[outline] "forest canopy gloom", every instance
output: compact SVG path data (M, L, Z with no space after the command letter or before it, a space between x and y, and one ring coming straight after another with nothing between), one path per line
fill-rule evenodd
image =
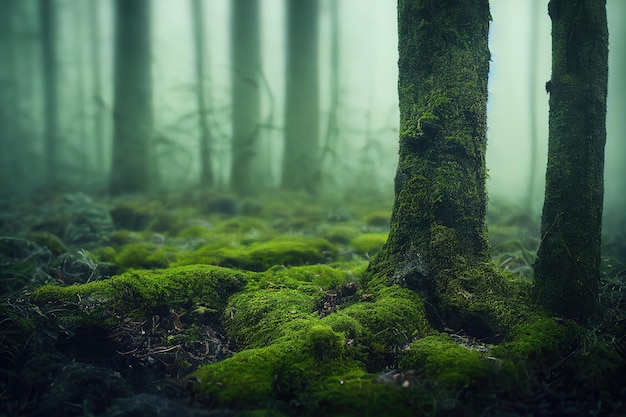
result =
M626 1L608 0L2 0L0 12L0 417L307 416L626 417L626 140Z

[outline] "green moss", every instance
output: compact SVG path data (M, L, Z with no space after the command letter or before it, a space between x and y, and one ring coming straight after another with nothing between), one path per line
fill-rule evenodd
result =
M56 256L63 254L68 252L68 249L63 242L59 237L51 233L45 232L32 232L28 234L27 233L26 238L34 242L46 247Z
M395 417L423 415L429 415L429 411L433 408L431 396L424 397L421 393L404 390L398 387L377 382L376 376L359 369L354 369L342 374L328 377L324 381L322 387L316 394L316 415L341 416L391 416Z
M371 256L379 252L385 243L387 239L388 235L387 233L368 233L366 234L362 234L356 237L350 242L350 246L352 246L358 254Z
M270 289L239 293L233 296L228 304L226 311L225 326L229 336L239 348L260 347L267 346L279 338L288 335L302 327L309 325L314 317L313 312L316 302L315 298L299 291L287 288L281 289Z
M351 276L348 271L344 271L325 265L306 265L287 268L281 266L273 267L261 274L257 275L257 279L249 281L247 289L272 288L285 288L298 289L312 295L319 295L322 290L329 290L334 288L338 285L346 283Z
M325 240L317 238L286 238L278 239L267 242L255 242L249 245L222 247L216 247L216 245L206 245L192 252L181 255L175 265L182 265L202 263L245 269L253 271L263 271L275 265L283 265L290 266L321 263L333 259L336 255L337 249Z
M330 326L319 324L311 326L308 332L308 344L315 360L319 362L328 361L341 358L344 354L345 338L342 334L335 332Z
M492 263L481 263L470 268L466 268L461 271L452 269L440 273L437 278L437 298L439 302L438 314L450 328L461 329L475 337L489 339L498 334L504 334L515 324L527 319L532 308L531 289L531 284L526 280L503 270L499 270Z
M162 270L148 271L132 270L110 279L66 287L48 285L38 288L31 296L32 302L41 306L49 304L73 307L73 311L85 318L114 317L115 315L141 317L148 312L158 307L175 306L184 303L200 304L222 312L226 306L228 297L243 286L247 274L214 266L196 265Z
M354 238L359 235L359 229L353 226L343 225L334 225L319 232L319 236L327 240L332 243L339 244L347 244Z
M293 334L291 338L263 347L244 350L223 361L201 367L190 376L201 382L195 387L200 394L218 402L219 404L241 408L262 408L271 405L273 398L292 399L310 388L315 389L320 386L320 376L344 372L349 368L355 368L353 361L341 359L344 346L342 334L333 332L328 326L312 325Z
M545 316L536 316L531 319L514 326L506 341L494 348L493 353L496 356L535 361L542 363L547 360L558 358L564 352L571 348L579 333L572 322L563 320L558 320Z
M153 243L131 243L133 244L124 245L116 256L114 262L122 271L130 268L145 269L156 269L169 267L170 263L170 256L165 249L160 246Z
M453 390L459 390L471 384L477 384L486 381L489 373L489 364L480 352L468 348L455 342L445 334L422 337L411 344L408 352L400 362L400 366L404 369L415 370L421 378L432 380L442 388Z
M391 216L391 212L388 210L378 210L367 213L363 216L363 220L368 226L381 227L389 227L390 220Z
M200 225L192 225L180 231L176 237L187 240L204 239L208 239L214 235L214 231L206 226Z
M362 335L360 339L355 335L355 342L366 347L370 352L368 360L370 367L380 369L388 364L384 356L397 352L411 338L428 330L429 326L425 316L423 303L419 295L413 291L395 286L382 288L375 296L374 302L358 302L340 311L346 315L355 319L363 327L355 327Z

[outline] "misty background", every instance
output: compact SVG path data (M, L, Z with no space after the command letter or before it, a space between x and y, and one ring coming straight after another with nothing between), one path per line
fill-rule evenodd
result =
M397 158L398 129L396 1L390 0L320 0L318 34L320 113L319 147L323 151L322 188L327 193L378 193L391 198ZM158 192L197 187L200 168L198 153L199 132L196 93L201 87L206 93L205 108L213 142L211 157L217 190L228 191L231 172L232 127L231 0L208 0L203 3L205 70L202 86L195 81L191 1L185 0L151 0L151 23L154 126L152 138L156 157ZM542 208L548 137L548 96L544 87L550 76L551 46L547 1L492 0L490 39L492 58L489 83L487 166L489 170L488 190L493 204L504 201L523 206L538 219ZM61 162L55 191L80 191L106 195L111 165L113 125L113 73L115 26L112 0L56 0L54 12L57 24L55 46L59 156ZM0 198L5 201L37 195L51 188L45 177L45 119L44 80L47 71L41 57L42 37L38 0L12 1L12 14L0 17L0 52L4 57L0 66L0 108L5 125L9 120L13 129L0 131ZM261 64L259 146L270 171L265 186L268 190L280 188L284 141L286 60L286 13L284 0L260 0ZM609 40L609 82L605 179L605 231L616 230L624 220L626 204L626 113L626 1L608 0Z

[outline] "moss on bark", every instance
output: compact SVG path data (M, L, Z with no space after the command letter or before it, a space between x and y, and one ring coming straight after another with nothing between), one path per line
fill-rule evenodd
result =
M372 261L368 270L369 279L405 286L434 295L438 275L445 270L463 268L488 259L488 243L485 224L486 204L485 175L487 77L489 68L488 31L490 15L487 1L428 1L400 0L398 4L399 50L400 148L395 184L396 195L389 238L382 250Z
M548 85L550 94L549 137L548 162L546 176L546 189L541 228L542 239L535 268L535 293L541 304L556 313L570 318L584 318L594 310L599 290L601 244L600 246L603 196L603 181L607 84L608 76L608 35L605 0L552 0L548 6L552 22L552 78Z

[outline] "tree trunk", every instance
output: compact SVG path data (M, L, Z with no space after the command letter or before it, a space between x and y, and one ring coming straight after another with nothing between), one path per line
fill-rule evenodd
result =
M15 155L20 146L17 131L17 114L15 104L18 92L16 86L17 71L15 63L16 51L18 47L15 24L16 5L14 0L8 0L3 3L3 10L0 14L0 56L4 57L0 61L0 197L4 197L16 192L15 188L23 178L19 175L15 178L19 170L19 160Z
M572 318L582 319L593 312L599 291L603 197L604 148L606 139L606 104L608 73L608 33L605 0L550 0L549 13L552 20L552 77L546 86L550 94L549 141L546 187L541 229L542 238L535 267L535 293L540 303L554 313Z
M44 130L44 143L46 187L57 187L59 178L58 174L59 164L58 151L60 139L58 133L58 87L57 83L58 75L58 70L56 54L57 30L56 25L55 4L55 0L40 0L40 16L42 51L43 81L44 97L44 117L45 121Z
M149 190L154 172L151 141L153 117L152 110L152 86L150 48L150 0L116 0L116 30L114 88L114 134L110 191L114 195L126 193L145 192Z
M399 284L433 296L437 288L437 281L441 271L462 270L489 259L485 220L486 210L485 169L487 81L490 55L488 48L489 7L487 0L458 1L454 0L426 1L398 0L400 133L399 160L395 181L395 201L392 215L390 235L382 250L371 262L367 272L370 277L385 280L387 284Z
M105 170L104 162L105 158L104 119L102 91L102 72L101 74L102 58L100 44L100 3L92 1L88 2L89 8L89 29L91 60L93 91L93 115L94 121L93 130L95 146L96 162L95 169L99 176L103 175Z
M282 187L289 190L304 190L312 194L316 193L320 187L319 144L319 119L318 40L318 0L287 0L287 64L285 130L285 143L283 161Z
M257 163L256 159L259 153L260 81L260 47L259 24L259 0L231 0L231 37L232 41L231 52L233 104L232 133L233 137L232 150L231 189L241 195L247 195L256 190L259 178L255 168Z
M206 102L204 77L205 77L205 38L204 21L203 0L192 0L191 5L193 32L193 39L195 54L195 63L196 93L200 140L199 139L200 159L200 185L204 187L212 187L214 180L210 153L212 141L211 134L208 123L207 111L209 110Z

